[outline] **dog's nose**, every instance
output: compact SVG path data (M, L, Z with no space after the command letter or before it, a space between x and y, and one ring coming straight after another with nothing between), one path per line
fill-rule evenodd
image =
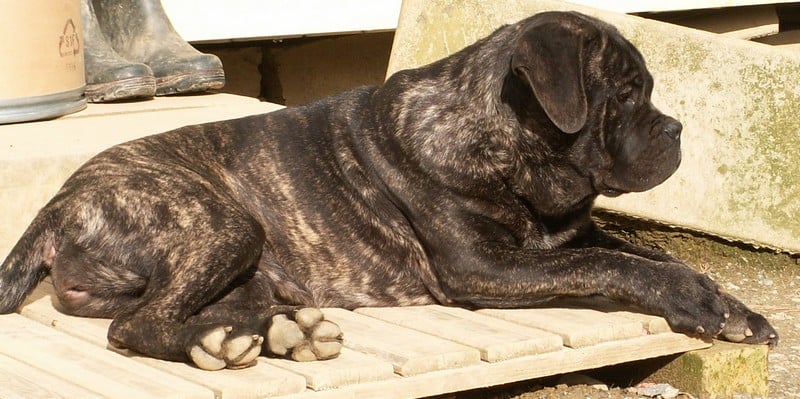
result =
M678 140L680 137L682 130L682 124L678 121L674 119L670 118L663 126L662 131L664 134L673 139Z

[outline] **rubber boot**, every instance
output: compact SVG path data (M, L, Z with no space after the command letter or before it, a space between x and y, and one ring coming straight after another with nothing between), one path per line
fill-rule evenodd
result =
M147 64L152 70L156 80L156 95L198 92L223 88L225 80L221 61L214 55L200 53L180 37L171 24L159 0L94 0L94 4L101 27L115 50L122 56L128 59Z
M155 79L151 70L147 65L140 63L133 63L119 56L111 46L101 30L98 23L91 0L81 0L81 11L83 27L84 55L86 85L85 96L89 102L101 102L141 98L150 98L154 96L156 90Z

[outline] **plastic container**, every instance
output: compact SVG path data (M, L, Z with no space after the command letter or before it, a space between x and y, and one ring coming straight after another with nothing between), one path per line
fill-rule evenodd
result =
M0 0L0 14L2 21L0 25L0 123L11 123L52 118L81 110L87 106L84 96L85 84L80 0Z

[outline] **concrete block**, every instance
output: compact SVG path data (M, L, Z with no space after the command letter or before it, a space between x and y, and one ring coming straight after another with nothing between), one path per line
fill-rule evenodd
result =
M758 397L767 397L769 393L768 386L768 371L767 362L768 348L764 346L745 345L719 341L715 341L711 348L688 352L680 356L650 376L647 380L658 383L666 382L682 391L691 393L702 399L711 399L739 397L746 395Z
M649 192L599 200L597 205L611 210L710 233L736 240L800 253L800 224L795 222L800 210L800 120L796 117L800 104L800 53L627 15L606 12L558 1L534 0L509 0L500 2L435 0L406 0L403 5L388 72L422 65L454 52L486 35L502 24L511 23L544 10L577 10L600 18L613 24L641 50L655 79L654 102L661 110L678 118L684 125L683 163L678 172L665 183Z

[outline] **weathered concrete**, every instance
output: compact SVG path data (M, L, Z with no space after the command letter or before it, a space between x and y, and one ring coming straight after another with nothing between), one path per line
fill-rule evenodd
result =
M696 229L736 240L798 252L800 248L800 223L795 222L800 213L800 123L796 111L800 109L800 54L768 46L620 14L609 13L556 1L512 0L497 2L474 0L408 0L404 2L388 72L422 65L456 51L489 33L503 23L511 23L543 10L577 10L603 19L617 26L643 53L656 82L652 101L662 110L677 117L684 125L684 161L678 172L664 184L646 193L625 195L619 198L598 200L601 207L670 224Z
M702 399L729 398L737 396L748 395L758 397L765 397L769 396L767 361L768 350L766 346L743 345L720 341L716 341L711 348L688 352L680 356L650 376L647 380L660 383L667 382L685 392L691 393Z

